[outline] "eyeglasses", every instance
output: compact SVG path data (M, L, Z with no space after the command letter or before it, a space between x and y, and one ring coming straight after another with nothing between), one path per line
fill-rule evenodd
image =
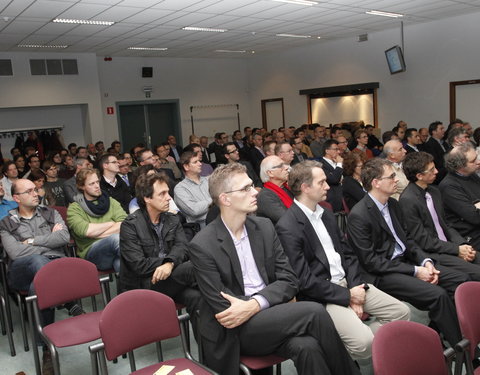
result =
M252 190L255 187L253 183L251 184L246 186L240 189L224 192L225 194L237 192L248 192Z
M235 149L231 151L227 151L228 154L232 154L233 153L238 152L238 150L236 147Z
M425 171L421 172L421 174L425 174L432 173L434 172L436 167L434 165L433 167Z
M104 163L106 164L116 164L120 163L116 160L114 161L108 161Z
M338 151L339 151L339 148L330 148L327 150Z
M19 195L26 194L32 195L32 193L38 194L39 193L39 189L37 188L33 188L29 189L23 192L18 192L13 194L15 195Z
M269 170L271 170L280 168L284 168L285 166L289 167L288 164L282 163L271 167Z
M389 176L385 176L385 177L378 178L378 180L382 180L387 179L394 180L396 176L396 173L395 172L393 173Z

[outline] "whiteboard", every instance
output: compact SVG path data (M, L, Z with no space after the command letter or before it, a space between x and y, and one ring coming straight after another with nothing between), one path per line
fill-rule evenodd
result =
M213 105L209 106L202 106L194 107L192 112L193 116L194 130L196 136L206 136L210 139L213 139L214 134L218 132L224 132L228 134L230 141L232 135L235 130L238 130L237 109L236 105Z

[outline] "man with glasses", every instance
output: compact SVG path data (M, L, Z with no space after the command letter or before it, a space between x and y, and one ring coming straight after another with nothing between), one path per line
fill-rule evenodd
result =
M306 153L302 152L302 149L304 145L300 137L295 137L290 141L290 145L291 145L294 152L294 156L291 164L292 166L308 159L308 157Z
M284 142L282 143L278 143L275 147L275 155L279 157L283 162L289 166L290 166L293 160L294 156L294 152L292 147L289 142Z
M339 153L340 157L345 158L347 154L348 154L351 152L348 147L348 141L346 137L344 136L340 136L336 139L338 143Z
M197 152L187 151L181 155L180 163L184 171L185 178L174 187L174 200L181 212L186 218L187 223L197 223L201 228L205 226L205 221L209 207L212 202L208 189L208 178L200 175L202 168L201 153Z
M64 246L68 244L70 237L67 227L57 211L47 207L39 205L38 191L32 181L25 179L20 179L15 181L12 188L13 197L19 208L14 208L0 222L0 232L2 244L8 258L8 269L7 280L10 287L15 290L28 291L29 295L35 294L33 283L34 276L43 266L55 259L65 257ZM42 374L53 374L50 353L45 345L43 357ZM54 323L55 309L46 309L41 311L43 326ZM73 303L69 303L65 305L71 315L79 315L84 312L79 306Z
M390 197L396 192L398 180L390 161L376 157L365 164L361 175L363 187L369 193L351 209L347 225L348 241L355 252L365 272L365 279L381 290L422 310L427 311L432 322L453 348L462 338L453 301L453 297L456 287L469 279L468 275L450 269L436 263L417 245L406 229L406 218L404 218L398 202Z
M273 226L269 220L249 215L257 210L257 192L253 187L252 181L246 174L245 167L237 163L219 166L210 177L209 188L216 205L220 207L221 214L192 240L189 246L189 254L204 302L200 310L200 333L206 365L223 375L238 375L240 355L265 355L274 354L293 359L299 375L324 374L360 374L358 370L347 353L323 305L313 302L286 303L294 300L298 290L298 281L284 253Z
M132 181L133 175L129 162L129 161L125 156L125 154L121 154L117 157L118 163L119 173L117 174L125 183L130 189L130 191L133 191ZM130 159L131 161L131 156Z
M223 147L223 154L228 163L233 163L237 162L245 166L247 171L247 174L252 180L256 189L260 191L262 187L262 183L259 177L255 172L250 162L246 161L240 160L240 154L238 149L234 142L227 142Z
M443 265L468 274L472 280L480 281L480 259L477 255L475 250L468 242L466 238L462 236L447 222L440 192L438 188L432 185L437 173L432 155L424 152L416 152L407 155L403 163L403 167L406 176L410 182L401 195L399 200L404 216L408 218L406 225L408 233L422 249L431 254L432 258L439 261Z
M276 224L293 202L293 196L286 183L288 178L290 168L288 164L286 164L277 156L273 155L267 157L262 161L260 173L260 178L264 184L264 188L260 192L257 198L257 203L258 207L257 212L257 216L269 218L273 224Z
M260 172L260 165L262 161L265 157L266 156L263 150L263 137L259 134L254 134L253 137L253 143L254 147L251 148L249 158L256 173L257 173L258 176Z
M445 158L445 165L448 171L447 175L442 181L439 186L442 196L447 220L462 236L471 238L469 243L476 250L480 250L480 178L476 173L480 167L480 162L473 146L469 143L465 143L453 148Z
M127 184L118 174L120 172L117 157L112 154L105 154L98 160L99 169L102 176L100 183L100 188L104 191L111 197L118 201L126 212L128 212L128 206L132 198L131 192L129 187Z
M393 169L396 174L397 181L397 192L390 197L398 200L400 195L406 187L408 185L408 181L406 177L402 167L402 163L405 158L407 152L403 146L402 142L398 140L391 140L385 143L383 151L385 155L387 160L389 160Z
M363 129L359 129L354 133L354 137L357 143L356 147L351 151L353 152L357 152L363 154L365 158L365 160L369 160L373 158L374 156L372 151L367 147L368 143L368 135L367 131Z
M342 166L343 159L340 155L338 141L334 139L329 139L324 144L323 157L319 160L322 164L323 170L327 178L327 182L330 187L327 193L326 201L331 204L334 212L339 212L343 210L343 192L342 188L343 168L343 164Z
M75 201L69 205L67 213L67 222L71 230L77 246L77 255L95 264L99 270L108 270L113 269L119 273L120 265L119 254L120 250L119 237L120 225L127 216L125 211L122 207L119 202L101 190L98 171L94 169L82 169L76 174L77 186L81 193L75 196Z

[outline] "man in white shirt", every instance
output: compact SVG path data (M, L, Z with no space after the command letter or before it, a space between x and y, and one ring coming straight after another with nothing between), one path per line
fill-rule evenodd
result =
M386 159L392 163L392 167L395 173L398 180L396 193L394 193L391 197L398 200L401 194L407 186L409 182L405 175L403 170L402 163L405 158L407 152L399 140L391 140L384 144L384 154L386 155Z
M312 300L324 304L333 321L338 332L353 359L368 359L371 355L371 346L374 334L380 326L394 320L409 320L409 308L403 303L381 291L371 284L367 284L360 273L359 262L340 233L334 216L329 210L325 210L317 203L325 199L329 187L321 163L314 161L306 161L292 167L288 183L295 196L294 203L280 219L276 225L276 229L283 247L299 279L300 285L298 300ZM375 321L367 327L361 320L364 312L376 317Z

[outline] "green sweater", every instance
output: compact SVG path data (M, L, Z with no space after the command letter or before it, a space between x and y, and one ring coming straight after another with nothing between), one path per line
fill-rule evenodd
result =
M120 222L124 220L127 215L118 201L110 197L110 207L106 214L101 217L95 217L88 215L78 202L74 202L69 205L67 213L67 222L75 240L77 247L77 255L82 258L85 258L92 244L101 238L90 238L86 236L87 231L90 223Z

